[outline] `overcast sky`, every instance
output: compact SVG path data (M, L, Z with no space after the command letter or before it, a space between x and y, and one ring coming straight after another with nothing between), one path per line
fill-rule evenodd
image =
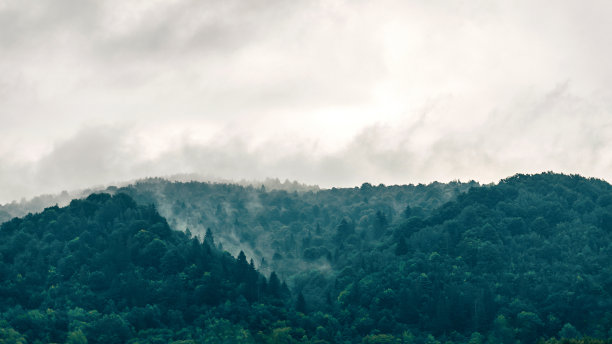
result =
M0 202L144 177L196 172L211 177L238 179L288 178L325 187L359 185L363 182L394 184L473 179L483 182L495 181L519 172L530 173L549 170L612 179L612 4L608 1L495 1L383 0L369 1L225 0L103 1L67 0L44 1L0 0Z

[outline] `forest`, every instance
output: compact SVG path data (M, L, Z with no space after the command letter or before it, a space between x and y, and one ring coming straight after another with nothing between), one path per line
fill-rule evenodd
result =
M51 204L40 213L20 214L16 205L0 207L0 213L7 221L0 226L0 343L417 343L421 344L612 343L612 186L603 180L547 172L533 175L518 174L494 184L452 182L395 186L367 184L352 188L267 188L263 186L147 179L124 187L112 187L72 201L62 207Z

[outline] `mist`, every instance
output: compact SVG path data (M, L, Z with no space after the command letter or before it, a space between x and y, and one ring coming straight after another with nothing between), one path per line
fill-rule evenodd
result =
M112 1L101 3L64 0L51 3L0 2L0 166L0 203L42 194L113 184L145 177L190 173L231 180L276 178L294 180L323 187L359 185L364 182L394 184L473 179L486 183L517 173L548 171L575 173L611 180L612 96L612 67L607 63L612 57L608 42L610 3L593 1L589 6L572 1L547 2L539 1L411 2L300 2L181 1L164 2Z

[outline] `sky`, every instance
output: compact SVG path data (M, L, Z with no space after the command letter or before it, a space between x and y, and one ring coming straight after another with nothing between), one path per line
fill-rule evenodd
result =
M410 184L452 180L494 182L514 174L548 171L580 174L612 181L612 48L610 41L612 5L609 1L474 0L352 1L210 0L113 0L107 1L65 0L44 1L0 0L0 203L50 193L117 183L144 177L191 173L222 179L290 179L323 187L359 185L363 183Z

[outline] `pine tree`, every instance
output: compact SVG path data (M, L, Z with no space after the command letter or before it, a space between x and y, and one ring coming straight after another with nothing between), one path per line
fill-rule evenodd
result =
M239 253L238 258L237 256L237 261L240 266L243 266L248 265L247 261L246 256L242 250Z
M385 215L382 211L376 211L374 224L375 232L375 236L379 236L383 234L388 225L388 221Z
M204 242L208 244L211 248L214 247L215 247L214 237L211 229L209 228L207 228L204 240Z
M401 236L397 245L395 252L398 256L407 254L409 249L408 248L405 238L402 236Z
M281 288L281 284L279 279L276 273L273 271L270 276L269 278L268 285L268 290L270 294L277 297L280 296Z
M306 303L303 295L302 292L299 292L296 303L295 307L297 312L306 313Z
M240 281L246 281L248 278L248 273L250 268L245 255L243 251L240 251L240 252L237 258L237 274L236 278Z
M407 205L403 212L403 214L404 218L408 219L409 218L412 216L412 210L410 206L408 205Z

